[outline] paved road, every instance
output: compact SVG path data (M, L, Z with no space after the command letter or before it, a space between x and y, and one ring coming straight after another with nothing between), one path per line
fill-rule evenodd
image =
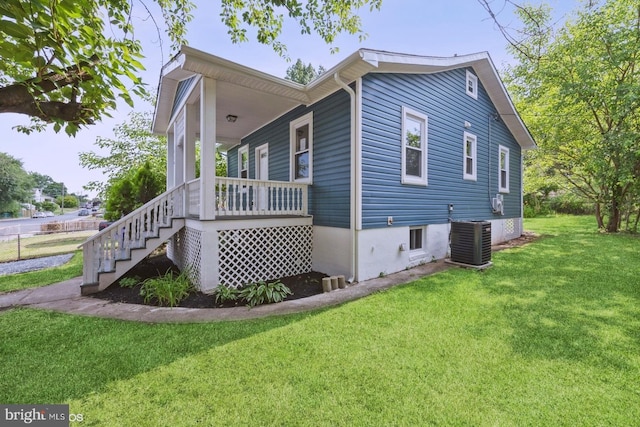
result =
M0 236L5 236L13 234L27 234L39 231L41 224L57 221L65 221L79 219L84 217L78 217L77 210L63 215L58 215L54 217L42 218L25 218L4 220L0 221Z

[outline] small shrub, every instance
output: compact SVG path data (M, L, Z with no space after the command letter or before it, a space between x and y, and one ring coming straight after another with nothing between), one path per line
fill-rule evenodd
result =
M564 193L566 194L561 194L549 199L549 206L552 211L559 214L582 215L591 214L595 212L595 207L593 203L579 196L572 193Z
M120 287L125 288L132 288L139 284L140 282L140 277L136 276L132 277L127 277L120 279L119 284Z
M190 281L186 270L182 272L175 278L173 274L169 269L165 275L158 278L151 278L144 281L139 294L144 297L144 302L148 304L155 299L160 306L167 305L171 307L175 307L191 293L195 290Z
M293 294L288 287L278 280L274 282L266 283L262 281L256 283L252 283L241 289L239 292L240 297L245 300L250 307L267 303L282 302L287 296Z
M214 289L213 294L215 297L215 303L223 303L227 301L235 301L239 299L240 295L240 290L234 287L232 287L222 284L221 284L216 288Z

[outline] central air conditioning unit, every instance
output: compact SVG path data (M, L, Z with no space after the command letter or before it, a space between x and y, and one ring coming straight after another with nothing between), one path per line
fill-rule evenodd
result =
M503 195L501 194L495 194L497 195L493 198L492 199L492 209L494 214L504 215L504 206Z
M488 221L453 221L451 224L451 262L476 267L485 267L491 265L491 223Z

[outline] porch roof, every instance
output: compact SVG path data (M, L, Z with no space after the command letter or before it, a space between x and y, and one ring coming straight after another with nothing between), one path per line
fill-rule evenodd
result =
M218 131L217 140L224 145L231 146L239 143L241 139L290 110L300 105L309 105L339 90L340 86L335 79L335 75L348 84L368 73L410 73L427 74L467 67L472 67L485 88L502 119L522 147L526 149L535 148L535 142L516 110L506 90L488 53L484 52L450 57L436 57L405 54L366 49L359 49L306 86L256 70L184 45L178 54L164 66L161 73L153 125L153 132L165 134L171 120L178 93L178 83L194 76L207 76L217 81L216 127ZM225 119L228 114L238 116L236 123L230 123ZM191 84L196 88L197 78Z

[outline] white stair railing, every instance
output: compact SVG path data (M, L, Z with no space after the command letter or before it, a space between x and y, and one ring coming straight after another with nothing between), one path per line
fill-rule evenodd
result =
M83 284L90 284L97 283L99 273L115 271L115 261L130 258L131 249L145 247L146 239L158 237L160 227L170 227L174 218L183 218L185 206L185 184L181 185L167 191L109 226L83 243Z

